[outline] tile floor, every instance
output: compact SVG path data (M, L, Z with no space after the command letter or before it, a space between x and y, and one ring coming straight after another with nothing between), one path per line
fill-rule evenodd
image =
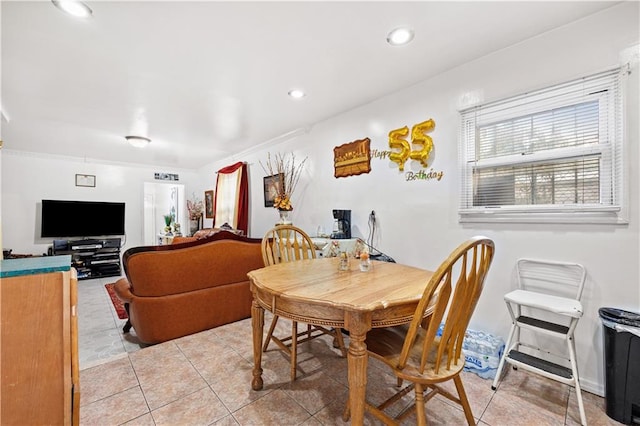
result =
M347 395L346 362L332 346L329 338L318 339L300 346L299 365L303 371L295 382L289 382L289 361L272 347L263 357L265 389L257 392L250 389L252 363L251 323L249 319L161 344L142 348L136 341L134 333L122 336L121 330L124 320L118 320L103 284L116 281L112 278L79 281L79 337L81 398L80 421L82 425L321 425L344 425L341 416ZM469 373L463 373L463 380L474 414L480 425L579 425L578 407L573 388L521 371L508 370L497 391L491 391L491 382ZM396 380L374 360L369 361L367 399L379 403L394 391ZM438 396L426 404L428 420L432 425L457 425L466 424L462 410L442 397ZM615 425L620 424L605 416L603 398L583 392L589 425ZM367 414L366 424L380 424L377 420ZM415 417L410 417L404 423L415 424Z

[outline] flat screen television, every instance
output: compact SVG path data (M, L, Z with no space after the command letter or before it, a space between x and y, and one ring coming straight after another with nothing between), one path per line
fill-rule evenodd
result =
M42 200L41 233L41 238L85 237L125 235L125 203L113 202L73 201L53 200Z

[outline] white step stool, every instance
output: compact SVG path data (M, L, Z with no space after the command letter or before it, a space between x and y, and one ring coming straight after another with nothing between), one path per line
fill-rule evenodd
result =
M519 259L516 266L516 272L519 288L505 295L504 298L512 321L512 325L504 353L500 363L491 389L497 388L505 362L514 366L575 387L582 425L587 425L579 381L574 338L574 332L579 319L584 312L580 301L586 277L586 270L582 265L573 263L526 259ZM552 336L566 341L568 354L558 354L521 340L520 332L522 328L543 336ZM542 352L565 360L564 365L536 356ZM526 352L519 349L528 348Z

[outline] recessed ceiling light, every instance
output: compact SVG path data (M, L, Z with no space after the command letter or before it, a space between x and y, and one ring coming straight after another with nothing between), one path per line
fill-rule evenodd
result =
M288 94L289 96L295 99L299 99L304 97L305 96L306 96L305 92L299 89L293 89L288 92Z
M403 45L409 43L413 39L414 35L413 30L409 28L405 28L401 27L393 30L388 34L387 39L388 43L395 46L399 45Z
M75 17L84 18L88 18L92 16L92 10L84 3L80 1L76 0L52 0L52 3L58 8L66 13L71 15Z
M151 141L149 138L140 136L125 136L125 138L129 143L131 145L134 147L139 148L143 148L147 146Z

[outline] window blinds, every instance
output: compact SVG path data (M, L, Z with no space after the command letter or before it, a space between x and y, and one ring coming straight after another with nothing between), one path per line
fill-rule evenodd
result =
M460 144L462 179L460 215L481 213L498 209L523 214L537 211L558 212L575 212L580 210L619 209L621 201L622 165L620 70L614 69L609 71L500 101L471 108L461 112L462 122Z

